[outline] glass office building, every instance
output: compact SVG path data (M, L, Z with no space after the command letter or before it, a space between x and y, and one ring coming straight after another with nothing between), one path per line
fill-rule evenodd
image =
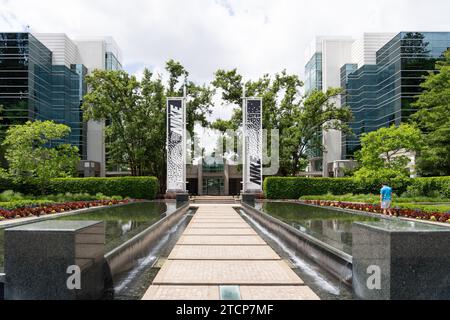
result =
M86 92L86 87L82 76L77 73L77 67L82 69L78 71L85 75L86 73L85 68L80 65L72 65L70 69L62 65L54 65L52 68L52 101L51 108L36 117L39 120L52 120L56 122L68 125L71 129L70 135L62 142L77 146L80 150L80 155L82 159L86 159L86 142L82 111L81 110L81 98Z
M316 51L306 65L305 68L305 93L308 94L314 90L322 90L323 85L322 80L322 53ZM323 153L322 149L314 146L315 147L308 147L306 151L308 156L313 165L315 171L322 171L322 159ZM319 127L313 139L312 144L321 144L316 142L321 142L323 138L322 129Z
M354 119L350 124L353 135L343 136L342 145L342 155L344 159L352 159L356 150L360 150L360 138L362 134L393 125L398 125L409 118L415 111L411 105L422 90L420 86L428 72L435 70L435 64L437 60L442 58L445 51L450 48L450 32L401 32L385 45L376 53L376 65L363 65L358 70L354 64L346 64L341 69L341 84L345 91L342 97L342 104L350 107L354 115Z
M70 135L60 142L69 143L78 147L82 158L86 158L86 141L80 106L82 97L86 92L86 86L83 80L87 70L81 65L74 65L69 68L63 65L52 65L52 52L40 42L31 33L0 33L0 104L2 108L1 132L5 132L9 126L24 123L30 120L49 120L68 125L72 130Z
M314 90L322 90L322 52L316 52L309 61L306 65L305 70L305 91L307 94Z
M105 63L105 70L122 70L122 66L115 54L112 52L106 52Z
M0 33L0 103L3 107L1 124L3 132L10 125L18 124L34 119L45 110L49 110L51 105L51 97L52 53L31 35L27 33Z

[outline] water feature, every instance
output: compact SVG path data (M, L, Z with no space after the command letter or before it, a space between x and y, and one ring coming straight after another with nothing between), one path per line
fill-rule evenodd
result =
M316 207L295 203L271 202L255 203L255 208L288 224L300 231L310 235L319 240L331 246L348 254L352 255L352 238L351 229L353 222L366 221L371 221L375 222L380 220L380 219L363 215L352 214L326 208Z
M134 300L141 299L157 274L160 266L157 265L158 260L167 258L181 235L189 223L194 213L194 210L189 210L163 237L159 239L150 247L149 247L147 252L136 261L133 268L116 276L114 280L114 299L119 300L125 300L132 299Z
M307 285L313 289L315 293L319 295L323 299L329 299L333 300L338 299L343 300L352 298L352 294L348 287L323 271L318 265L306 258L300 255L279 237L275 234L264 227L248 215L246 214L244 210L240 210L240 214L252 225L253 225L258 233L282 258L287 259L296 267L293 270L304 280Z
M64 220L77 221L81 220L104 221L106 226L106 235L105 252L108 252L135 236L162 218L164 213L169 214L173 213L176 209L175 204L159 202L145 202L141 203L135 203L124 206L115 207L102 209L76 215L58 218L57 220Z
M176 205L171 203L157 202L143 202L141 203L134 203L122 206L113 207L98 209L58 218L56 220L80 221L84 220L95 221L105 221L106 229L106 237L105 252L108 252L130 239L161 219L166 215L173 213L176 209ZM3 272L4 258L4 230L0 228L0 272Z

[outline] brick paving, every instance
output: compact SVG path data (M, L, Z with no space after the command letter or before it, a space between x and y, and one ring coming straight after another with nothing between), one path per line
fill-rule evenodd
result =
M268 246L264 245L260 246L242 245L238 246L220 245L215 245L211 246L205 245L201 246L195 245L176 245L168 258L171 260L243 260L279 260L279 256Z
M238 229L230 228L227 229L223 228L194 228L188 227L184 233L184 235L228 235L232 236L241 235L257 235L257 234L253 229L249 228L236 228Z
M255 232L255 235L235 235L231 236L221 235L182 235L178 243L180 245L267 245Z
M292 270L239 215L234 209L235 205L197 204L198 210L144 296L143 300L220 300L220 285L234 285L239 287L242 300L315 300L320 299Z

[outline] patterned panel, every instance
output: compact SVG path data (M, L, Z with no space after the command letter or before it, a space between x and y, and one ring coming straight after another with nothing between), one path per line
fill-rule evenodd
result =
M185 192L185 172L186 168L184 156L185 154L185 136L186 132L185 109L185 105L182 99L170 98L168 99L167 108L168 111L167 116L167 190L174 192Z
M245 173L244 178L244 191L248 192L251 191L262 191L262 114L262 100L250 98L246 100L244 114L244 137L245 135L244 144L245 151L244 166Z

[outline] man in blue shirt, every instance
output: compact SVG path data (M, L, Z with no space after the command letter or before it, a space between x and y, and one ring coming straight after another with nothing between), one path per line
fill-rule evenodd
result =
M381 207L383 210L383 214L385 215L387 214L392 215L391 207L392 199L392 188L390 187L385 183L384 182L380 191L380 197Z

